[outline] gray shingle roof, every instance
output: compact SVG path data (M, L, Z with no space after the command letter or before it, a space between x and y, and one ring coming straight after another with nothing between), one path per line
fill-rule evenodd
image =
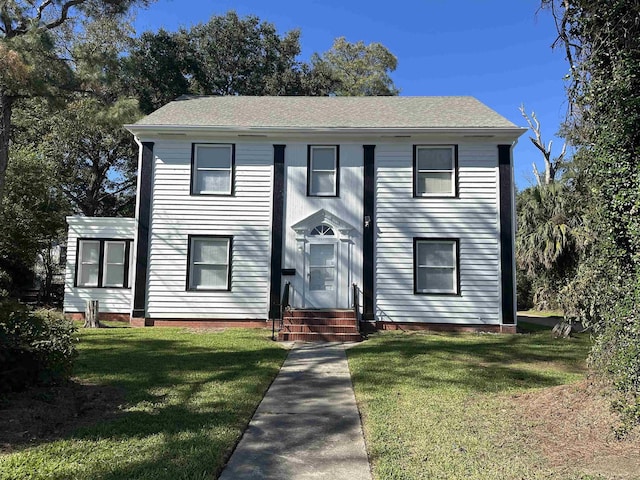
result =
M518 128L514 124L473 97L465 96L437 97L263 97L242 96L183 96L141 119L135 126L202 126L256 128L467 128Z

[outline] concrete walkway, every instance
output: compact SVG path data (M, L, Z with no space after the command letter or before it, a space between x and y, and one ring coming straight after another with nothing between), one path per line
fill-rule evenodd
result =
M371 475L358 410L356 404L343 344L296 344L289 354L281 370L263 399L242 438L221 475L219 480L258 479L276 479L280 480L299 479L371 480Z

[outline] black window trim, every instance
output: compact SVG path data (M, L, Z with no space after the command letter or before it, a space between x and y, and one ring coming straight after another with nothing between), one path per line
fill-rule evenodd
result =
M232 289L232 274L233 252L233 235L199 234L189 234L187 237L187 258L186 285L185 290L191 292L230 292ZM192 239L205 239L207 238L224 239L229 239L228 251L227 288L192 288L190 283L191 277L191 259Z
M190 196L217 196L228 197L235 196L236 156L236 143L220 142L195 142L191 144L191 160L190 183ZM202 146L213 145L222 145L231 147L231 178L230 180L231 184L230 193L223 193L209 192L201 193L196 191L195 186L197 182L196 153L197 146Z
M74 287L79 288L131 289L130 281L131 247L134 239L126 238L102 237L78 237L76 241L75 263L74 282ZM125 242L125 257L123 286L103 286L103 281L105 260L105 242ZM99 242L98 284L97 286L91 286L79 285L80 245L82 241L94 241Z
M440 199L445 198L449 199L454 198L459 198L459 159L458 161L459 151L458 144L413 144L413 187L413 198L424 199ZM434 147L432 148L444 147L453 148L454 152L454 167L453 171L454 177L453 181L454 183L454 193L445 195L419 195L417 189L417 175L418 171L417 158L417 150L423 147Z
M417 295L445 296L461 296L460 271L460 239L455 237L413 237L413 272L414 294ZM454 242L456 251L456 278L455 280L456 292L424 292L418 290L418 253L417 251L418 243L423 241L430 242Z
M309 144L307 147L307 197L328 198L340 198L340 144ZM336 156L336 164L335 187L335 195L319 195L311 193L311 152L314 147L331 147L335 148Z

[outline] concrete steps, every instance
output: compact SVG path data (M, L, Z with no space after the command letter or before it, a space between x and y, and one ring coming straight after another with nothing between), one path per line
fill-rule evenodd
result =
M283 320L283 327L278 334L278 341L327 342L354 342L361 341L363 337L359 334L355 312L349 310L291 310L285 313Z

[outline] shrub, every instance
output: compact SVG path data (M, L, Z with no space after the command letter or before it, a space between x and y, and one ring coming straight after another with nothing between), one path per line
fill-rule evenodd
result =
M77 355L74 336L75 326L58 312L42 310L34 311L14 302L5 301L0 304L0 392L19 390L35 384L53 384L67 379L71 373L74 360Z

